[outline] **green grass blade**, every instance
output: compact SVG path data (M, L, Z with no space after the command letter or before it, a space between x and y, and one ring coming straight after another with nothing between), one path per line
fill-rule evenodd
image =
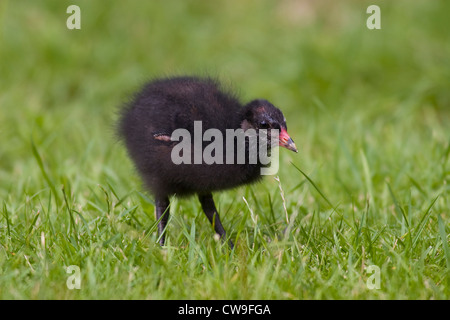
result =
M391 196L394 202L395 208L398 213L402 216L403 216L405 222L408 228L409 228L409 223L406 215L403 209L400 205L389 183L387 183L388 188Z
M6 220L7 228L7 234L10 239L11 236L11 232L10 225L9 214L6 206L6 202L4 201L3 201L3 210L2 212Z
M318 187L310 177L299 168L292 162L290 163L306 178L319 194L332 208L336 208L335 207L331 202Z
M50 178L46 170L45 169L43 161L41 156L38 151L36 146L33 140L31 140L31 142L32 152L37 162L41 172L44 178L48 185L51 189L54 195L54 196L57 206L59 206L60 201L54 184Z
M443 245L443 250L445 255L447 268L447 273L450 273L450 251L449 249L447 235L445 230L445 226L443 221L440 214L439 216L438 214L438 222L439 232Z
M437 196L436 196L428 207L425 211L420 221L415 229L415 234L412 244L413 249L415 247L424 228L426 223L427 219L431 213L431 210L440 195L439 195Z

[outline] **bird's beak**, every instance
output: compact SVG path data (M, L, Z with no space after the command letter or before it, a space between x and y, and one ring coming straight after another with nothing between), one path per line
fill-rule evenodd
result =
M284 128L282 128L279 135L279 146L285 147L287 149L293 151L297 153L298 151L293 140L292 139Z

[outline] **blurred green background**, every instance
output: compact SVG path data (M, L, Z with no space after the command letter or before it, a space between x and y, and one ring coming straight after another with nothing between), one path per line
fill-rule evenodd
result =
M65 188L71 205L88 221L91 233L107 230L104 241L116 233L123 235L122 244L127 242L127 233L93 227L102 211L98 204L104 196L98 187L109 184L117 194L124 195L133 190L144 191L122 146L114 139L113 128L119 106L147 80L154 77L178 74L213 75L237 92L244 102L260 97L268 99L285 113L290 133L300 151L298 155L281 151L282 163L279 174L285 192L288 213L299 215L298 227L310 218L313 211L322 212L326 204L292 165L291 161L307 173L334 204L340 206L344 217L358 220L369 201L372 222L377 225L371 234L385 235L383 225L392 231L383 239L390 244L377 243L380 250L401 248L395 242L409 232L427 230L430 236L417 251L405 260L407 265L422 257L431 240L437 251L425 274L435 286L422 287L422 277L412 284L408 281L372 297L396 298L401 297L448 298L448 287L442 288L448 273L449 255L444 253L449 217L450 59L450 1L308 1L304 0L204 1L124 1L0 0L0 188L0 235L3 282L4 291L2 297L75 297L61 289L35 290L39 272L23 277L15 275L11 268L39 270L40 258L35 255L43 233L50 237L45 221L60 222L63 231L68 225L61 188ZM252 295L251 290L240 296L238 286L233 296L211 291L211 298L272 298L279 293L281 298L318 297L362 297L351 288L319 293L317 287L326 286L324 281L300 289L295 283L273 294ZM278 183L269 177L266 182L248 189L224 193L218 200L225 208L241 195L252 194L261 215L268 211L265 194L278 191ZM73 3L81 8L81 30L68 30L66 8ZM368 30L366 8L374 3L381 8L381 30ZM140 204L139 215L152 222L152 206L136 196L129 201ZM59 252L67 266L71 260L83 262L83 253L76 257L61 248ZM426 209L437 196L430 224L416 225L422 217L429 217ZM206 220L199 217L198 228L206 238L212 235ZM274 215L282 222L285 215L279 198ZM49 209L47 220L34 218L41 206ZM240 207L227 220L236 222L245 205L239 199ZM382 253L369 258L390 269ZM149 297L184 297L166 291ZM413 231L409 230L400 213L404 207ZM444 233L438 231L438 214L445 221ZM331 267L319 274L327 279L332 276ZM175 246L185 242L178 237L171 242ZM55 235L53 248L62 245ZM357 263L364 263L364 250ZM316 242L326 241L317 234ZM334 238L332 226L328 238ZM146 243L146 251L155 245ZM203 297L199 291L191 297ZM48 255L50 263L58 260ZM191 211L198 212L197 203ZM84 297L99 297L94 293ZM185 213L187 221L193 216ZM66 276L55 271L59 278Z
M79 152L92 144L92 152L111 148L111 136L107 130L114 120L117 107L148 78L176 74L208 74L216 76L236 90L244 102L257 97L266 97L286 113L290 130L303 152L319 163L335 156L335 136L352 127L370 128L369 137L348 135L349 148L355 143L374 143L379 154L404 152L405 144L412 153L421 147L415 144L426 135L445 144L447 140L450 99L450 41L448 17L449 4L445 1L415 1L377 2L381 9L382 30L368 30L366 25L368 1L225 1L180 1L167 3L160 1L134 1L124 2L76 1L81 9L81 30L67 30L66 25L68 1L1 1L1 97L2 175L19 170L30 155L28 146L31 137L47 150L53 150L50 161L60 164L69 162L64 171L79 171ZM318 126L323 148L307 137L311 120ZM395 131L397 120L408 130ZM395 138L399 145L389 146L384 143ZM97 171L90 170L89 176L98 178Z

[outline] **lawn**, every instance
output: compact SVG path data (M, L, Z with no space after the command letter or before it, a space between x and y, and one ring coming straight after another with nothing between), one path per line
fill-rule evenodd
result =
M450 30L448 1L258 1L100 1L76 0L81 10L81 30L68 30L66 8L75 1L47 0L0 1L0 299L450 299ZM175 74L213 75L235 91L243 102L259 97L268 99L283 111L299 154L280 149L280 168L276 176L268 176L260 183L213 195L225 227L236 246L234 250L217 240L196 198L172 200L166 247L159 247L153 200L143 187L123 146L113 135L118 108L149 78ZM381 8L381 29L368 30L366 7L374 4Z

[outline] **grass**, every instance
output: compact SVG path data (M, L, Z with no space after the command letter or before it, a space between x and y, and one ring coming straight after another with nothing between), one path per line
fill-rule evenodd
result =
M221 1L214 3L187 1L177 3L131 1L123 2L78 1L82 16L82 29L70 31L66 27L68 1L1 1L0 8L0 299L450 299L450 263L449 238L450 73L449 5L446 1L380 2L382 30L367 30L365 23L367 6L377 3L362 1L321 1L311 4L305 1ZM144 190L122 146L114 139L113 130L117 107L149 77L176 73L213 74L236 89L244 101L263 96L282 109L300 154L281 150L281 167L277 177L266 177L263 183L214 195L225 227L237 247L232 251L215 238L196 198L172 201L166 248L159 248L152 199ZM68 289L66 266L80 266L81 289ZM380 289L370 289L370 265L379 268Z

